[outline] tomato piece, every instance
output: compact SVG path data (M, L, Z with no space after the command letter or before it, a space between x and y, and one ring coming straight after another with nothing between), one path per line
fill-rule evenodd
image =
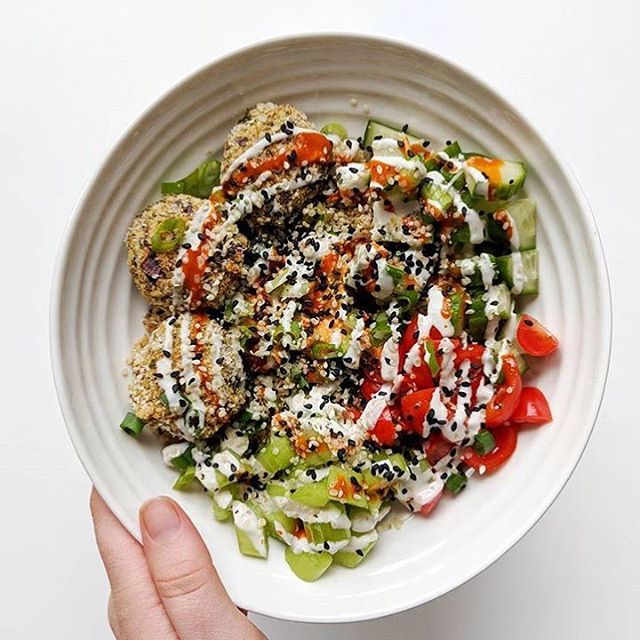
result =
M407 429L416 433L422 435L426 415L430 409L431 399L435 388L429 388L421 390L403 396L400 401L400 409L402 417L404 418Z
M479 454L471 448L467 449L461 456L462 460L471 467L477 470L484 468L487 472L492 472L499 468L508 460L515 450L517 443L517 429L511 425L503 425L491 431L497 444L491 452L484 455Z
M365 377L360 386L362 396L368 401L379 391L382 385Z
M403 381L400 391L401 395L415 391L421 390L435 386L434 379L429 365L422 359L424 356L423 354L420 361L413 367L409 373L404 375Z
M423 447L428 461L430 465L434 465L446 455L447 455L454 445L443 436L439 430L435 432L431 433L423 443Z
M421 516L425 517L429 515L435 508L440 501L443 495L443 490L441 489L439 493L435 496L428 502L421 507L418 512Z
M383 446L389 446L394 444L397 436L396 427L397 420L395 419L390 407L387 406L382 412L375 425L374 428L369 431L369 437Z
M472 365L477 364L483 365L482 359L486 350L485 346L478 344L472 343L464 347L460 346L456 349L455 364L458 368L464 361L469 360Z
M518 323L516 330L516 340L524 352L529 355L536 356L547 356L557 350L559 343L557 339L544 325L528 314L523 314Z
M523 387L519 402L510 418L510 421L517 424L536 425L541 425L552 421L552 415L546 398L541 390L535 387Z
M488 403L486 409L486 423L487 427L496 427L509 420L519 402L522 389L522 381L518 366L512 355L502 356L502 371L504 375L504 381L498 388L494 395Z

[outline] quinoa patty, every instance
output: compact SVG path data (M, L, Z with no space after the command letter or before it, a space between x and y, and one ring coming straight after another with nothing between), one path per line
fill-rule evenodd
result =
M126 237L129 268L136 286L146 300L154 307L166 310L196 309L202 307L214 309L222 306L231 293L235 291L242 268L244 253L249 241L232 224L206 246L206 265L201 275L202 293L195 299L185 290L176 285L174 272L177 268L176 263L181 251L180 245L168 251L158 252L153 250L152 239L159 225L172 218L181 219L187 229L192 225L195 215L208 201L186 195L168 195L142 210L132 222Z
M209 438L232 419L245 401L245 375L240 354L240 345L232 332L224 331L218 323L204 315L186 313L178 317L172 316L163 322L149 335L138 341L134 347L129 362L132 374L129 387L130 400L135 414L152 428L182 439Z
M264 206L254 212L251 217L251 222L259 227L269 226L284 227L292 214L300 209L321 191L329 172L328 164L314 163L307 166L299 166L293 163L286 163L282 169L274 170L270 176L260 179L259 189L275 190L282 189L266 201ZM225 142L222 167L223 176L230 169L237 158L266 136L280 132L283 127L291 129L295 127L313 129L314 125L305 114L290 105L277 105L273 103L259 103L253 108L247 111L244 117L231 131ZM267 146L254 160L260 163L267 162L285 154L288 158L295 149L295 143L292 136ZM237 185L228 175L223 187L228 194L235 194L240 188L251 187L253 183L249 181ZM281 188L288 185L307 181L308 185L299 186L295 188Z

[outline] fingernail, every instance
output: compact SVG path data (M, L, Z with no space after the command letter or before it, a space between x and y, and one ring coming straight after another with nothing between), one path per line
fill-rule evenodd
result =
M159 542L168 540L173 537L181 526L181 522L179 514L173 501L167 498L160 497L152 499L143 504L141 508L141 518L144 525L152 539Z

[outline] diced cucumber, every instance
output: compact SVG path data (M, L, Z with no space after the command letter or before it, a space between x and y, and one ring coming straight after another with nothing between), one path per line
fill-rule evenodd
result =
M495 243L505 247L512 246L503 225L505 221L502 212L506 212L513 227L514 239L517 239L516 248L521 251L536 249L536 203L530 199L522 199L514 202L501 209L488 218L487 229L489 237Z
M285 557L286 561L296 576L305 581L312 582L321 577L331 565L333 561L333 556L325 552L318 553L310 552L296 553L288 546L285 551Z
M368 491L390 486L392 483L401 478L408 472L406 461L401 454L392 454L388 456L377 456L372 462L371 466L363 471L363 478Z
M401 131L403 130L375 120L369 120L364 133L363 140L365 146L370 146L375 138L390 138L396 140L402 140L407 139L412 143L416 143L422 141L419 137L412 133Z
M426 203L445 213L450 209L453 204L453 197L445 188L433 181L428 180L422 185L421 194Z
M289 439L285 436L279 436L272 434L268 442L264 448L257 453L256 459L269 473L274 474L290 466L296 454L290 443Z
M219 507L215 502L212 502L213 508L214 516L216 520L221 522L226 521L231 517L231 513L230 509L226 508Z
M502 320L508 319L512 312L512 298L510 290L504 282L497 285L493 285L489 290L486 300L486 313L488 317L498 317Z
M476 341L480 341L484 338L488 320L485 309L486 305L485 297L486 293L484 289L474 291L471 297L468 313L466 315L467 327L467 331L472 338Z
M536 295L539 289L538 270L538 255L537 250L529 250L531 251L518 252L509 255L496 257L496 262L502 278L514 294L519 295Z
M483 198L489 201L502 200L507 200L516 194L522 187L526 178L526 170L524 162L492 159L485 156L471 156L465 160L466 168L464 172L468 190L471 195ZM483 174L484 179L480 178Z
M269 536L278 540L282 540L281 536L278 533L278 527L291 534L296 530L296 520L285 515L280 509L272 508L272 509L264 512L263 516L266 522L266 531Z
M455 261L462 273L469 281L466 286L473 287L482 287L486 286L485 279L489 280L489 284L495 280L496 272L496 263L495 256L485 253L481 255L476 255ZM485 272L485 277L483 277L483 269ZM466 284L466 280L462 281Z
M362 474L337 466L333 466L330 470L327 480L328 491L330 499L344 504L348 504L359 507L367 508L367 498L363 487L364 481Z
M297 488L291 495L291 499L302 504L310 507L319 508L326 506L330 499L327 482L325 481L316 482L305 484Z
M287 495L288 491L287 487L283 484L279 482L269 482L266 486L266 490L267 494L271 497L281 497Z
M266 558L268 554L268 544L265 526L267 522L249 505L239 501L232 502L232 511L235 531L240 552L245 555L255 557Z
M342 566L353 568L360 564L362 561L375 545L378 539L378 535L375 529L370 532L363 534L353 535L349 543L346 547L334 554L334 562Z
M351 535L350 529L345 529L335 528L329 523L311 523L305 522L304 527L309 541L314 544L320 544L336 542L341 542L350 539Z
M212 505L215 519L219 521L227 521L231 516L231 506L237 491L236 492L237 487L230 487L223 490L219 490L212 494L210 494L211 496Z

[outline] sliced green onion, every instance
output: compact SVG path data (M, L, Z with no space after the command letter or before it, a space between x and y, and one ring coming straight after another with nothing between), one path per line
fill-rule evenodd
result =
M293 383L299 388L304 391L309 389L310 385L300 368L296 365L291 367L290 374L290 378Z
M157 253L162 253L175 250L181 243L184 237L186 226L184 219L177 217L171 217L159 223L156 228L151 239L151 245L153 250Z
M183 469L172 487L176 490L182 491L188 488L191 484L195 476L196 466L190 465Z
M300 338L302 329L301 325L297 320L296 322L295 320L291 322L291 329L290 333L296 340Z
M495 449L496 445L495 439L491 432L485 429L482 429L476 434L473 445L474 450L480 455L484 455L489 453Z
M391 337L392 333L387 316L385 312L381 312L377 314L371 336L375 347L384 343Z
M416 306L418 302L419 296L418 292L414 289L404 289L396 294L396 299L402 306L405 311L410 311Z
M428 338L425 342L425 347L428 354L428 365L430 369L432 376L436 376L440 370L440 366L437 359L435 343L432 339Z
M333 344L324 342L316 342L312 347L312 354L315 359L327 359L337 357L340 355L340 351L339 347Z
M392 278L395 284L399 284L403 282L405 278L405 273L403 269L394 266L387 263L386 267L386 271Z
M452 493L455 494L459 493L466 485L467 481L467 476L463 473L455 473L448 477L445 483L446 488Z
M137 437L142 431L144 427L145 423L132 412L128 412L120 424L120 428L133 437Z
M199 166L191 173L185 177L175 182L163 182L161 185L161 190L163 194L186 194L201 198L208 198L215 186L219 185L220 179L220 162L216 159L212 158L207 160Z
M336 122L332 122L325 125L321 128L321 133L325 135L334 135L338 136L342 140L348 138L348 133L345 127L341 124Z

